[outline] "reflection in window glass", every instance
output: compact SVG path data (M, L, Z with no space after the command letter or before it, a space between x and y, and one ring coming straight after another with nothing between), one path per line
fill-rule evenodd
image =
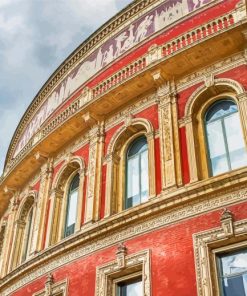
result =
M142 280L140 279L136 280L134 280L126 282L122 282L118 284L117 295L118 296L143 296Z
M66 237L74 233L75 226L77 213L78 193L79 186L79 182L80 178L79 179L79 174L76 174L72 180L70 184L69 193L68 191L67 207L66 216L65 233L65 237Z
M221 290L221 296L247 296L247 250L240 250L242 251L235 252L230 254L218 256L219 273L219 277Z
M237 107L235 103L229 100L223 100L225 101L220 101L213 105L208 111L205 118L206 124L206 132L208 147L208 151L211 167L212 175L217 175L226 172L230 170L239 168L243 166L247 165L247 155L244 140L243 138L241 125Z
M126 185L126 198L125 207L128 208L132 207L146 201L148 197L148 158L147 141L145 137L140 137L133 142L130 146L127 153L127 171L126 178L127 176Z

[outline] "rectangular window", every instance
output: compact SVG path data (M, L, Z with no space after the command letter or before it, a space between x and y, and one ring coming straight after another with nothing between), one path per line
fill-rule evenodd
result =
M124 281L119 282L117 285L117 292L116 296L143 296L143 286L142 279L140 278L135 278L137 279L132 279Z
M218 270L218 274L221 296L247 296L247 249L243 249L229 253L220 254L217 256Z

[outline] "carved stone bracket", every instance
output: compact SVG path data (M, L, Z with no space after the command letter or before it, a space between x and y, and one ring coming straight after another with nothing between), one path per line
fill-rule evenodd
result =
M4 191L7 195L8 194L14 195L17 191L17 189L15 188L10 187L6 186L4 187Z
M161 93L162 91L162 90L166 91L166 82L162 75L161 70L159 69L157 70L156 70L152 72L151 73L152 76L155 84L159 91L159 88Z
M48 155L45 153L43 153L39 151L35 153L35 159L40 162L45 161L48 159Z

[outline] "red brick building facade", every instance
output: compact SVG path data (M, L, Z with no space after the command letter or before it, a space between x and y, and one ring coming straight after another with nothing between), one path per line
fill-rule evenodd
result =
M246 47L247 29L247 5L245 0L139 0L132 3L103 26L72 53L49 79L34 99L24 115L14 135L7 154L4 172L0 184L0 294L19 296L43 295L132 296L189 296L198 295L247 296L247 247L247 192L246 188L247 142L247 55Z

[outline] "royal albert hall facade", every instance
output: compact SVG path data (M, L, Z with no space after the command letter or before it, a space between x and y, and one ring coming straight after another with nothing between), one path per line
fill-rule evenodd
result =
M152 296L247 296L247 56L247 1L240 0L136 0L106 23L74 51L53 74L34 99L23 116L10 143L3 174L0 180L0 295L27 296Z

